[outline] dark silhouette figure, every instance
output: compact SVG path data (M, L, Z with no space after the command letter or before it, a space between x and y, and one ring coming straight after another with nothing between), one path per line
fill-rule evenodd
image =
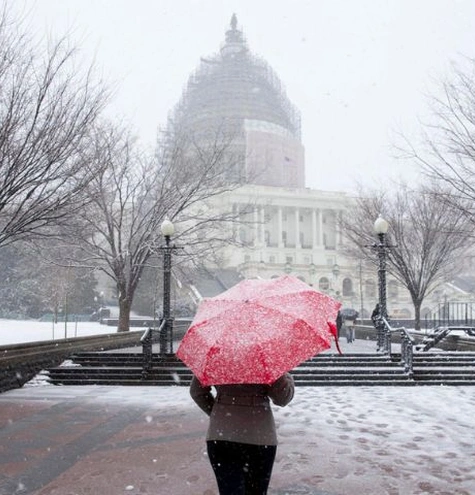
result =
M210 418L207 436L207 447L209 459L217 480L220 495L265 495L269 484L277 447L276 429L270 401L279 406L285 406L292 400L294 393L294 382L290 373L286 373L271 385L253 384L218 385L214 394L211 386L203 386L194 376L190 388L190 395L197 404Z
M341 336L341 332L343 321L342 316L340 311L339 310L337 316L336 321L337 333L339 339Z

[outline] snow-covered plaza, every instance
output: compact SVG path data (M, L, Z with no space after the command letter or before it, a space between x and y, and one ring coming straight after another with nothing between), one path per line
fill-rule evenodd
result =
M21 388L0 394L1 455L0 494L63 495L116 495L122 493L136 495L218 495L215 481L206 456L204 440L208 419L191 401L186 387L51 386L38 378ZM298 387L293 401L285 408L274 407L280 442L269 494L273 495L296 494L329 495L412 495L423 494L446 495L471 495L475 493L474 391L473 387ZM357 340L353 345L341 341L343 352L373 352L375 342Z
M4 495L17 493L41 495L106 495L129 494L217 495L215 481L206 457L204 440L207 418L191 401L186 387L57 387L49 385L34 386L30 384L21 389L8 391L0 395L1 455L0 493ZM448 495L467 495L475 493L475 449L473 439L475 398L471 387L338 387L312 388L300 387L290 405L283 409L275 408L280 443L269 494L392 495L441 494Z

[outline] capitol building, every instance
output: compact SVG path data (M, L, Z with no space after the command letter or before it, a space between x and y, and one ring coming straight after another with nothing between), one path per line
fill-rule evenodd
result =
M191 74L173 114L174 124L190 131L204 141L217 129L233 135L233 151L239 159L232 174L246 184L215 199L215 208L231 209L241 221L232 224L233 233L238 243L223 248L220 266L210 266L209 270L219 278L220 270L233 271L241 278L269 278L288 273L341 300L344 307L354 308L367 317L377 302L377 269L345 256L343 235L340 229L340 220L352 203L352 198L345 193L310 189L305 186L305 152L301 137L301 120L299 110L289 101L282 83L274 71L263 59L252 53L234 14L218 53L202 58L196 70ZM405 318L413 317L413 307L407 292L396 280L388 277L389 312Z

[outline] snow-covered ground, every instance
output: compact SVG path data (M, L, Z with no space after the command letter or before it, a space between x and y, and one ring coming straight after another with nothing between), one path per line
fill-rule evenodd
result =
M5 345L18 343L60 339L108 333L112 333L116 331L116 327L104 325L97 322L69 322L66 324L62 322L54 324L51 322L43 322L32 320L27 321L0 319L0 345ZM340 346L350 352L373 352L375 348L375 343L371 341L364 341L358 340L353 344L347 344L345 339L341 337ZM336 352L334 344L330 352Z
M0 345L4 345L48 340L52 340L100 334L112 333L116 331L116 327L103 325L98 322L69 322L66 324L62 322L55 324L51 322L42 322L34 320L23 321L19 320L14 320L0 319Z
M373 495L475 495L475 443L473 439L475 424L475 388L467 387L298 387L293 401L285 408L274 408L280 443L269 494L348 495L356 494ZM171 437L180 435L189 426L201 422L201 433L198 446L186 445L180 455L171 447L164 483L178 483L185 477L189 482L189 494L216 495L212 473L206 458L204 440L207 418L193 403L186 387L68 387L50 386L13 390L0 395L0 402L24 400L43 403L80 400L93 409L109 411L120 408L126 416L129 407L135 416L143 411L143 425L139 430L144 435L152 426L151 437L165 429ZM123 486L111 477L109 493L123 493ZM129 470L127 485L138 485L137 474ZM142 454L137 450L135 455L150 455L150 464L157 454L144 446ZM164 491L147 491L143 493L174 493L167 485ZM84 476L79 480L83 484L94 485ZM74 492L53 491L54 495ZM190 474L193 465L197 471ZM106 462L104 469L111 469Z
M298 387L294 401L285 408L275 408L280 444L272 484L282 494L281 487L301 487L301 491L291 491L287 493L328 493L342 495L353 493L369 495L475 495L475 475L473 468L475 457L475 443L473 439L475 428L475 387L378 387ZM206 424L207 419L192 402L186 387L131 387L114 387L90 387L57 387L34 381L21 389L2 393L2 400L20 400L23 395L29 399L60 400L84 397L106 407L131 407L154 411L153 424L160 423L162 417L174 410L176 428L180 428L180 417L199 417ZM0 343L49 339L52 334L51 323L25 322L14 322L3 320L0 324ZM375 342L357 340L350 345L343 338L341 344L344 352L374 352ZM78 335L112 330L99 324L80 324ZM187 463L202 463L203 449L200 454L184 453ZM205 493L205 486L195 486L195 493ZM319 492L304 491L309 487ZM207 477L213 479L209 471Z

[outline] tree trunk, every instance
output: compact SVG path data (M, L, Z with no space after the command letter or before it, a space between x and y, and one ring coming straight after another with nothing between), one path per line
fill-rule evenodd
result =
M416 330L420 330L421 328L420 313L422 302L423 301L413 301L414 307L414 329Z
M131 301L127 298L119 298L119 316L118 327L117 332L125 332L130 330L130 319L131 305Z

